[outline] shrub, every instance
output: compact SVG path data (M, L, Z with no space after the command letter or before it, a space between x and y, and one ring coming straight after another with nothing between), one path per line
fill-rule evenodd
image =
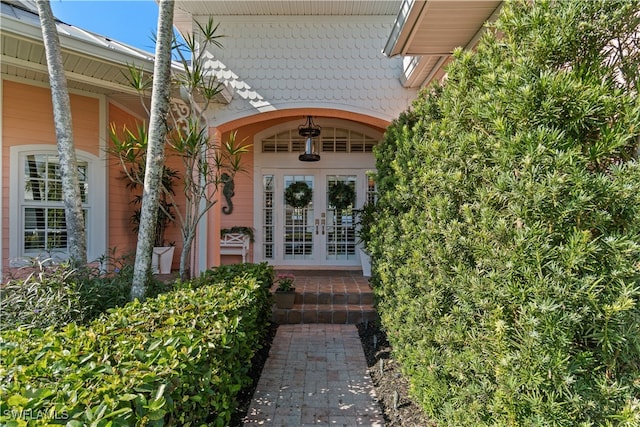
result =
M515 2L506 4L496 25L482 38L476 53L457 51L448 72L446 85L423 92L420 99L390 127L377 153L379 200L371 240L375 289L379 312L395 351L411 381L412 391L439 426L539 426L640 425L640 220L640 169L637 161L640 129L640 103L637 96L639 2L635 1L586 1L562 2ZM636 50L625 50L630 39Z
M4 362L0 369L0 422L4 425L25 425L25 416L30 426L62 423L68 425L124 426L135 425L227 425L235 408L235 397L240 389L251 381L247 374L251 366L251 360L260 345L260 337L268 325L259 321L270 308L265 290L255 279L238 278L224 283L191 289L183 289L114 309L85 327L71 323L60 329L3 331L0 343L0 356Z
M185 283L179 281L174 285L177 287L185 287L193 289L208 285L228 283L239 278L245 278L255 280L260 287L259 293L259 303L263 307L257 320L257 325L268 325L271 318L272 295L269 289L274 281L275 272L273 267L265 262L256 264L250 263L244 263L223 265L206 270L197 278L192 279ZM260 334L266 334L269 330L265 327ZM260 341L262 341L265 335L260 335ZM269 306L269 310L264 308Z
M97 317L108 309L123 306L129 301L133 272L133 266L130 256L116 256L113 251L97 260L96 265L73 269L69 263L54 264L49 260L33 259L25 269L29 274L22 278L13 278L0 288L0 330L16 328L45 328L49 326L61 327L70 322L85 323ZM171 289L172 285L163 283L153 277L149 277L149 295L152 297Z
M83 303L88 311L87 315L88 321L95 318L109 309L123 306L130 301L131 289L133 279L134 263L134 254L128 254L121 256L115 256L115 249L98 260L98 265L92 268L88 267L78 272L78 279L81 283L79 290ZM152 298L173 289L174 283L165 283L150 274L147 280L147 296Z
M33 259L30 266L31 272L23 279L11 279L0 288L0 330L10 329L19 327L26 328L45 328L51 325L61 326L73 321L82 322L87 315L87 307L82 303L79 290L80 286L74 275L76 271L68 264L52 265L46 260L37 260Z
M212 268L203 272L200 276L187 282L189 287L196 288L207 284L218 283L224 283L238 277L245 276L255 278L257 282L268 289L273 282L275 273L273 267L264 262L259 264L245 263L224 265ZM179 283L175 286L181 286Z

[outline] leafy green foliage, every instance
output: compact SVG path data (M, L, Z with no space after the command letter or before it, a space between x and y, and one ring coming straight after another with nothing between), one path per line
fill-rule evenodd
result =
M40 260L34 259L29 267L32 271L23 279L11 279L0 288L0 330L9 329L18 327L29 328L42 328L52 325L64 325L72 321L81 321L88 315L87 310L81 300L80 284L75 276L76 271L67 263L60 265L49 265L48 260Z
M135 132L124 126L120 132L113 123L110 128L110 138L112 143L107 151L116 159L121 167L121 179L125 181L125 187L134 193L131 204L136 206L130 218L133 232L138 233L140 224L142 197L141 190L144 186L144 182L148 142L148 134L144 124L137 123ZM175 214L172 210L177 206L172 199L176 195L174 186L179 178L178 171L163 164L160 185L160 193L154 241L154 246L159 247L166 246L165 232L170 224L175 221Z
M163 166L163 184L160 189L159 224L166 226L170 221L177 220L183 243L180 258L180 278L185 279L191 278L189 263L198 225L208 210L216 204L218 191L239 172L245 172L242 162L243 155L248 152L250 145L236 139L237 131L232 131L224 141L214 141L208 134L206 123L206 112L225 87L207 68L208 57L214 49L221 48L219 26L210 18L205 24L196 23L198 31L193 34L184 34L182 44L174 37L173 49L174 59L182 65L181 71L173 76L173 85L176 92L180 94L180 100L172 99L175 108L170 108L168 119L170 131L165 138L171 154L179 158L182 164L180 181L183 191L180 196L184 196L182 210L178 208L172 187L178 176L175 171ZM147 134L143 125L138 124L136 133L126 127L119 133L112 125L111 136L112 144L109 151L119 162L126 177L133 183L141 183L146 171L142 165L147 154L142 148L147 146ZM131 85L138 93L144 109L153 77L137 66L129 66L127 77ZM139 223L139 216L135 213L131 219ZM157 232L155 236L161 236L162 232Z
M82 270L79 275L81 299L88 312L87 319L92 320L109 309L123 306L130 301L130 296L133 277L133 255L115 256L115 249L110 253L100 258L98 267ZM173 289L174 283L164 283L152 275L147 278L149 296L154 297Z
M108 309L124 305L129 301L133 269L129 256L115 256L115 251L98 259L96 265L74 268L68 263L54 264L48 260L33 259L23 270L28 272L25 277L11 278L0 290L0 330L18 328L45 328L49 326L61 327L70 322L82 323L90 321ZM170 289L172 285L166 285L150 276L149 292L152 297Z
M240 389L250 382L248 371L268 324L264 320L270 309L268 290L254 278L237 277L226 282L203 284L196 289L185 288L114 309L85 327L70 323L60 330L18 329L1 333L0 356L3 361L0 371L0 422L4 425L19 425L18 420L26 414L41 414L41 419L29 419L29 425L47 425L52 422L73 425L119 426L142 425L227 425L236 405L235 397Z
M260 284L267 289L269 289L274 279L274 267L264 262L259 264L245 263L222 265L205 271L199 277L186 282L188 286L194 289L212 283L224 283L239 277L247 276L255 279ZM182 286L179 281L176 286Z
M357 244L364 244L371 241L373 237L371 233L373 225L375 220L376 204L375 202L366 202L360 209L352 211L354 212L357 229L356 235L357 235Z
M585 1L563 2L515 2L505 5L498 22L481 40L476 53L456 51L445 86L431 88L389 128L377 154L379 197L368 244L374 261L374 285L380 314L394 348L412 382L412 391L439 425L472 426L539 426L640 425L640 305L640 168L637 160L640 129L640 103L637 93L639 3L635 1ZM613 44L634 39L636 51L611 54Z

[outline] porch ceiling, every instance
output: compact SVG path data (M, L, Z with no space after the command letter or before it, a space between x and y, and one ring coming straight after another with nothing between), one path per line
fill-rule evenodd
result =
M413 87L429 83L449 57L454 49L458 47L469 48L473 46L486 21L491 19L503 1L494 0L404 0L390 36L384 49L386 55L392 57L398 55L420 57L407 62L408 66L405 72L404 86Z
M331 15L348 16L357 15L361 16L372 15L393 15L397 14L402 0L345 0L313 1L287 0L283 1L251 0L177 0L176 9L194 16L203 15L221 16L238 15L249 15L253 16L276 15L282 16L295 15Z

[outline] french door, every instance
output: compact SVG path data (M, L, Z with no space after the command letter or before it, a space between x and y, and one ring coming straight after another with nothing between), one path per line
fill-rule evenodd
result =
M276 265L289 266L346 266L359 266L359 260L356 248L356 228L354 210L361 206L367 199L367 194L373 190L364 170L317 169L313 170L271 170L263 171L263 202L261 231L258 235L261 242L257 242L262 250L261 258Z

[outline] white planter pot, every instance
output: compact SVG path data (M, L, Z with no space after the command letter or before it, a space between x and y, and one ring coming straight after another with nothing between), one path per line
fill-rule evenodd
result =
M364 277L371 277L371 260L370 255L361 248L357 248L359 249L359 255L361 263L362 271Z
M152 270L153 274L169 274L171 271L171 269L175 248L173 245L168 247L154 247L152 257Z

